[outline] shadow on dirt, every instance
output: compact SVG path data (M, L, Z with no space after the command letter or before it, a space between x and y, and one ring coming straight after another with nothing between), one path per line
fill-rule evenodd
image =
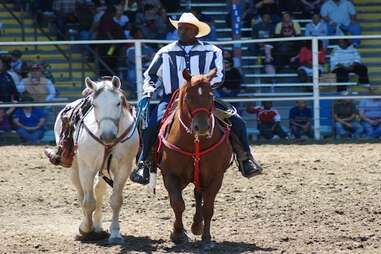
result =
M102 232L98 233L92 233L86 236L77 236L75 239L83 243L90 243L104 247L120 245L120 254L126 254L132 252L139 252L151 254L157 251L171 253L221 253L238 254L248 252L256 252L254 251L270 252L278 250L274 248L263 248L252 243L225 241L221 242L216 242L213 249L206 251L202 249L201 241L191 241L187 243L175 245L173 244L162 246L166 241L162 239L154 240L148 237L140 237L128 235L123 236L125 242L117 244L111 244L108 242L109 232Z

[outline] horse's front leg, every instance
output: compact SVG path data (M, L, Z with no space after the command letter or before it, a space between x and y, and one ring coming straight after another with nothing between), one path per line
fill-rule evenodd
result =
M173 242L177 244L187 242L188 238L185 232L182 219L182 215L185 209L185 204L182 196L182 192L179 179L175 176L168 174L163 176L165 186L168 192L171 206L175 214L175 219L173 232L171 233L170 237Z
M91 170L88 168L82 167L82 165L80 165L79 174L80 181L82 189L84 194L82 204L82 208L84 216L84 217L81 224L79 228L80 233L84 235L85 235L93 231L93 226L92 215L96 207L96 201L94 197L93 190L93 186L94 180L96 173L96 171Z
M196 192L196 190L195 189L194 193L196 205L196 209L195 214L193 218L193 221L191 229L193 234L196 235L201 235L203 232L203 224L202 205L202 193L200 192Z
M124 168L118 170L118 172L114 173L114 180L113 191L110 199L110 203L112 210L113 213L112 218L112 222L110 228L111 236L110 234L109 241L111 243L119 243L123 242L123 238L120 233L120 226L119 221L120 209L122 205L123 199L122 193L127 179L129 170L125 170Z
M202 212L204 220L204 231L202 235L203 247L203 248L207 250L212 248L215 246L214 245L211 241L212 238L210 232L210 225L214 212L214 204L216 196L221 186L222 182L223 175L220 177L216 176L216 178L211 183L207 185L208 187L203 193L203 205Z
M93 218L94 224L94 230L95 232L99 232L103 231L102 224L102 209L104 197L106 190L107 185L105 181L100 177L98 177L97 182L95 187L95 191L96 207Z

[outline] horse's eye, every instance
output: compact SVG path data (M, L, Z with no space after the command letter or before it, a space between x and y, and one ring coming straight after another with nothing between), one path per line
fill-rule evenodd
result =
M119 102L118 101L117 106L120 106L121 103Z

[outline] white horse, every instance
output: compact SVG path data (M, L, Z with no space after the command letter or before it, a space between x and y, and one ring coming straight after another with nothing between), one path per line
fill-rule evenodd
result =
M75 127L74 136L76 142L77 139L77 148L71 170L71 178L79 194L79 199L83 212L83 219L79 227L79 231L82 235L86 235L92 232L102 232L102 202L108 184L100 177L96 177L100 171L114 181L110 202L113 214L110 229L110 233L109 242L118 243L123 241L120 231L119 220L119 215L122 202L122 192L130 172L139 147L139 141L138 132L132 128L135 122L133 115L129 110L129 106L127 101L120 89L121 83L118 77L113 76L112 80L105 80L97 82L92 81L90 78L86 78L85 82L88 89L92 90L92 108L84 118L83 124ZM60 115L62 111L58 115L55 124L55 132L56 142L58 143L62 124ZM112 156L110 163L104 153L108 153ZM71 106L77 105L81 100L71 102ZM109 164L109 172L103 168Z

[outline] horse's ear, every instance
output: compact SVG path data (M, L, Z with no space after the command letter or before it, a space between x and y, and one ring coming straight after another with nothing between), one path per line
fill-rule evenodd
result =
M190 81L192 77L188 70L188 69L185 68L182 73L185 80Z
M217 69L215 68L213 68L210 72L206 74L206 78L210 81L215 77L217 73Z
M86 77L85 80L86 87L90 89L91 90L95 91L96 89L96 83L93 81L88 77Z
M113 76L111 82L115 90L116 89L120 89L121 85L121 81L120 80L117 76Z

